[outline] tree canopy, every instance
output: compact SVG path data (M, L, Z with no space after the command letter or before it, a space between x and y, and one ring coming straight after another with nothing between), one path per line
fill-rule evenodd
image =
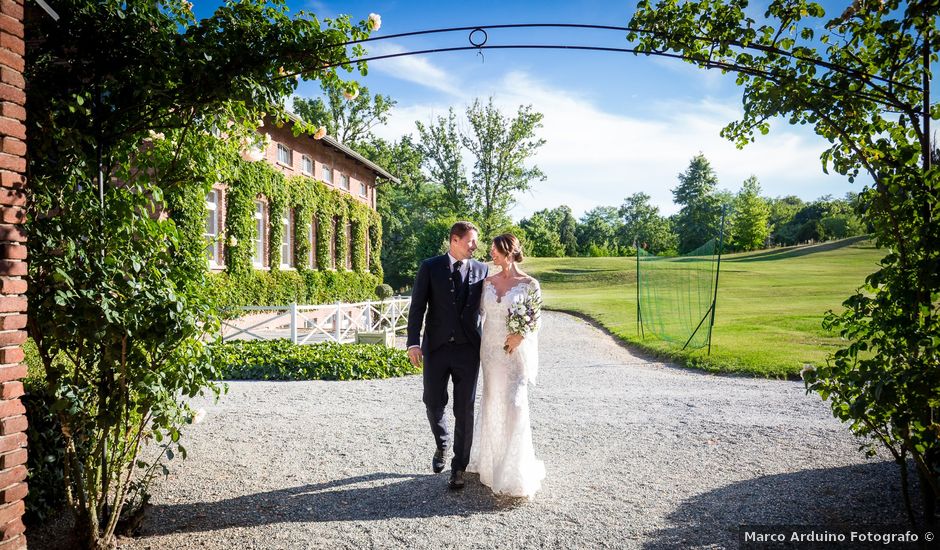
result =
M258 139L257 129L267 114L277 121L286 118L282 103L297 87L297 76L334 83L340 77L325 66L350 60L349 50L333 45L367 37L375 24L367 19L354 25L348 16L321 20L309 13L290 14L282 0L232 0L219 7L211 17L196 21L186 1L128 0L62 0L54 3L60 18L39 17L28 20L27 35L39 38L27 49L26 78L29 83L28 151L30 259L29 270L29 330L42 360L42 398L48 401L64 448L64 489L86 548L110 548L126 502L139 507L158 464L175 452L186 455L180 444L180 428L194 418L185 399L202 392L220 392L207 337L218 325L215 309L207 300L204 225L205 196L214 183L227 180L239 167L238 154ZM139 459L142 444L152 438L163 452L152 464ZM179 212L199 213L188 218Z
M906 477L907 457L913 458L924 492L925 515L932 520L940 491L940 425L938 421L940 387L940 269L940 174L935 164L936 148L932 141L932 122L940 117L940 105L931 100L930 85L940 49L940 35L937 28L940 1L856 0L842 13L827 17L821 5L807 0L771 0L759 22L749 14L747 0L641 1L631 21L629 37L640 52L678 55L700 67L732 72L742 89L743 117L725 126L722 134L742 147L770 129L775 118L810 126L831 144L821 155L822 170L832 169L854 180L862 172L870 178L873 186L862 191L859 206L864 221L873 229L877 243L888 251L879 269L845 304L842 313L830 313L825 324L849 340L847 347L834 353L828 367L806 372L807 387L830 400L834 414L848 423L856 434L873 437L894 455Z

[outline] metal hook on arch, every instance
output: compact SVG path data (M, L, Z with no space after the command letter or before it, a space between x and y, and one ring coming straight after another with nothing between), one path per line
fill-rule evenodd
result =
M469 43L473 46L477 48L477 55L481 57L481 62L485 62L485 58L483 54L482 50L488 39L488 33L483 28L477 27L470 31L468 38Z

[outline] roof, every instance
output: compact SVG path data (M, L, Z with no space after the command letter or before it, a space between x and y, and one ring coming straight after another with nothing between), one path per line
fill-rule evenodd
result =
M378 165L369 160L354 150L328 135L323 137L320 141L324 142L352 158L358 161L382 177L394 183L400 183L400 180ZM289 119L295 122L304 123L303 119L292 113L287 113ZM314 136L310 136L312 140Z

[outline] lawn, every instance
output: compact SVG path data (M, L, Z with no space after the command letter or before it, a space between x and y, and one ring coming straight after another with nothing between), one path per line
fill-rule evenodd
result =
M884 253L866 240L849 239L842 241L807 247L777 249L725 256L721 262L715 324L710 355L704 350L681 351L678 347L649 337L640 338L636 318L636 258L528 258L521 267L542 282L545 305L549 309L579 313L590 317L617 337L646 351L706 370L774 377L795 377L805 364L823 364L830 353L842 345L841 338L822 329L822 320L828 310L839 310L843 301L875 270Z

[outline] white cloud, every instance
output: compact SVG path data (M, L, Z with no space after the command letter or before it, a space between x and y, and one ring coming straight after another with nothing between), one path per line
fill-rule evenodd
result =
M416 83L429 88L455 96L461 95L460 87L454 80L453 75L434 65L423 57L411 55L384 59L371 65L373 70L384 73L395 78ZM368 46L368 56L370 57L403 53L407 51L403 46L390 43L373 43Z
M737 191L744 179L753 174L759 177L765 196L795 194L809 201L829 192L837 196L853 188L843 177L823 175L818 156L827 144L812 133L778 122L770 133L741 151L718 134L724 125L740 116L739 99L724 101L709 99L693 102L671 101L651 105L644 116L618 114L603 111L590 101L517 70L509 73L490 86L478 82L477 90L495 90L494 103L505 113L514 113L520 104L531 104L535 110L544 114L543 127L538 134L547 141L533 160L548 177L546 181L533 183L533 191L521 197L511 213L516 220L540 209L568 204L577 216L596 206L619 206L627 195L646 192L665 215L675 212L671 190L677 183L677 175L686 169L691 158L701 152L709 159L719 178L720 187ZM454 105L460 115L473 99L472 91L467 91L445 105L413 104L396 107L388 127L381 130L383 137L395 138L406 133L415 133L414 120L425 122L434 116L446 114L448 105Z

